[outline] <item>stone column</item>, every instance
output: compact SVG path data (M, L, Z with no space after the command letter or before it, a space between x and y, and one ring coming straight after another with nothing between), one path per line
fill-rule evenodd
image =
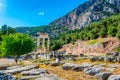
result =
M48 53L49 52L50 46L50 39L48 37L47 49Z
M37 59L38 58L37 53L34 53L33 58L33 59Z
M45 52L45 38L41 38L43 39L42 44L42 52Z
M39 52L40 44L40 39L38 37L37 42L37 52Z

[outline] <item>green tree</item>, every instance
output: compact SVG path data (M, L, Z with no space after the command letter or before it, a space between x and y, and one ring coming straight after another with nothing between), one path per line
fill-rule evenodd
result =
M6 26L8 25L3 25L1 28L1 34L4 35L9 34L7 35L12 34L16 33L16 29L11 27Z
M2 35L8 34L7 33L7 25L3 25L1 28L1 31Z
M0 43L2 40L2 35L0 31Z
M7 35L4 36L1 44L1 48L2 52L4 55L5 56L9 56L14 57L15 56L19 57L21 55L31 52L33 50L33 46L34 42L32 38L25 34L15 33L17 34L10 34L9 36Z
M89 31L88 35L90 38L91 39L95 39L95 35L93 31Z
M114 26L109 26L108 29L108 35L113 37L114 36L115 36L117 32L117 28Z
M102 26L102 27L99 32L98 34L100 35L98 36L102 38L107 36L107 32L106 27Z
M71 37L71 41L72 43L76 41L78 36L76 35L78 34L72 34Z
M84 32L82 30L79 34L80 40L84 40L84 36L83 38Z
M120 30L119 30L116 35L116 36L120 41Z
M55 41L51 43L51 45L50 49L53 51L60 49L62 47L61 42L57 41Z
M71 36L66 36L65 41L66 44L70 43L72 39Z
M94 28L88 32L88 37L89 35L90 39L95 39L99 37L98 34L99 31L98 30L96 26L95 28Z
M85 39L83 40L89 40L91 38L89 37L87 32L84 32L83 38Z
M117 25L117 30L120 31L120 22L118 26Z
M8 27L7 32L7 34L15 34L16 33L16 29L14 28Z

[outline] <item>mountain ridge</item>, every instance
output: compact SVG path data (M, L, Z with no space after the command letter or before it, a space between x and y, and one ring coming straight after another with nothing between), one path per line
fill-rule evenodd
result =
M109 16L120 12L120 0L90 0L86 2L84 2L84 3L80 5L76 8L64 16L50 23L49 25L60 26L67 26L70 30L75 29L79 29L83 27L83 28L87 26L92 22L97 21L99 21L104 18L109 17Z
M85 2L67 14L60 18L59 18L56 20L52 22L48 25L46 26L42 26L41 28L41 26L29 28L30 27L22 28L20 27L16 28L18 32L27 33L33 36L35 36L37 32L46 33L48 33L52 39L53 37L54 39L59 37L61 35L59 34L64 34L70 32L71 32L77 29L78 30L80 31L86 27L93 22L97 22L103 19L104 18L120 13L120 0L90 0L86 2Z

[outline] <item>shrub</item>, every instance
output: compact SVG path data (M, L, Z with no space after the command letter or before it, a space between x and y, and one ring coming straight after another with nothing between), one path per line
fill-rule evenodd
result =
M108 35L114 37L115 36L117 32L117 28L114 26L109 26L108 29Z

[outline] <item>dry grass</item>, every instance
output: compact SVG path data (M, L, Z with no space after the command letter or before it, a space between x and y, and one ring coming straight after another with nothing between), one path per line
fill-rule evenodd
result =
M47 69L50 73L54 74L63 79L68 80L97 80L93 77L95 76L90 76L84 73L83 71L77 72L69 70L67 70L67 71L62 69L62 66L55 67L49 66L42 64L41 63L40 68L42 68ZM90 59L80 59L76 61L72 61L72 63L79 64L87 62L88 63L92 63L88 60ZM94 64L96 64L95 62Z
M114 74L120 75L120 68L116 69L113 73Z
M47 69L50 73L54 74L63 79L68 80L98 80L93 77L95 76L91 76L84 73L83 71L77 72L69 70L68 71L64 70L63 71L61 66L55 67L49 66L42 64L41 63L40 68L42 68ZM72 63L79 64L85 63L86 62L87 63L94 64L98 65L96 64L106 64L106 66L105 66L106 68L108 64L117 64L115 63L109 63L101 62L95 61L97 62L92 62L88 59L79 59L76 61L72 61ZM119 68L112 73L114 74L120 74L120 68Z
M48 66L41 64L40 67L41 68L47 69L50 73L54 74L63 79L68 80L97 80L93 78L95 77L87 75L83 72L77 72L69 70L68 71L64 70L63 71L61 66L57 67Z

